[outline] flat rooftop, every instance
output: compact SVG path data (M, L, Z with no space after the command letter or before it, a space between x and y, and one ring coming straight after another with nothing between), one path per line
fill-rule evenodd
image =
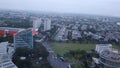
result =
M112 44L96 44L99 46L112 46Z

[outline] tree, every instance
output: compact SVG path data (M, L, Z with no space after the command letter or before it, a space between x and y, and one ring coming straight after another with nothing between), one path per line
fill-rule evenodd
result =
M31 60L29 55L31 54L31 49L27 48L28 47L24 47L22 48L17 48L15 53L14 54L12 59L15 64L20 68L30 68L32 63L31 63L30 59ZM19 58L24 57L27 59L22 60Z

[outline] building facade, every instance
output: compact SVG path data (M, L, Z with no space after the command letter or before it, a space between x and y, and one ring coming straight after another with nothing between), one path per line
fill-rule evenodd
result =
M33 29L37 30L40 26L42 24L42 20L41 19L37 19L33 21Z
M97 44L95 50L96 52L100 54L103 50L110 50L112 48L112 44Z
M44 19L44 23L43 21L44 25L44 31L50 30L51 28L51 20L49 19Z
M101 52L100 55L99 62L100 60L100 68L120 68L120 54L118 54L118 51L110 50L105 50Z
M38 34L38 30L40 27L42 23L42 22L41 18L40 18L33 20L33 26L32 31L33 35L34 35Z
M33 48L33 40L32 29L28 29L24 30L14 35L14 42L15 48L20 47L26 47Z

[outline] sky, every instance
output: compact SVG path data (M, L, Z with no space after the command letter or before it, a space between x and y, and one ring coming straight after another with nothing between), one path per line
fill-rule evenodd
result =
M119 16L120 18L120 0L0 0L0 9L6 9L21 10L27 10L38 11L53 12L71 13L78 13L83 14L81 13L88 14L95 14L100 15L115 16Z

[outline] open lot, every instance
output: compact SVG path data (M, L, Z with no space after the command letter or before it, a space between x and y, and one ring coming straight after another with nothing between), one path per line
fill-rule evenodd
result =
M70 51L71 50L88 50L95 49L95 44L87 44L73 43L60 43L54 42L56 43L51 43L53 50L58 54L62 56L66 53Z
M113 45L113 48L118 49L120 50L120 45Z
M87 44L73 43L64 43L60 42L62 43L58 42L54 42L52 43L51 44L51 45L54 51L59 55L63 56L63 55L71 50L88 50L95 49L96 44ZM113 45L113 48L120 49L120 47L117 45Z

